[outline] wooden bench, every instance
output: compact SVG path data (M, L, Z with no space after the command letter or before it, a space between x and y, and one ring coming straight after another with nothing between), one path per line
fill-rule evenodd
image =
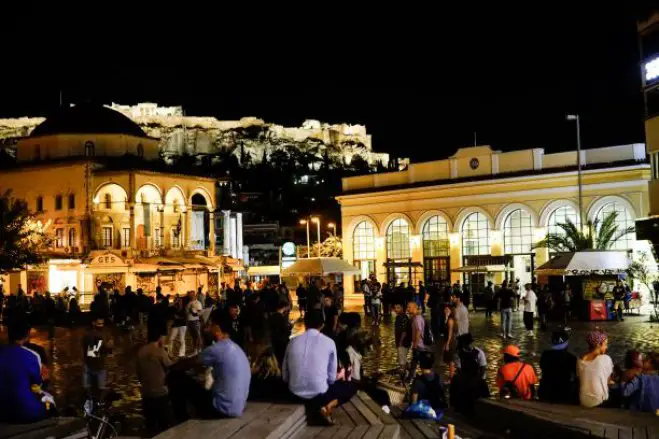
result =
M479 400L476 405L477 421L487 426L489 430L517 438L533 437L539 439L559 438L563 439L610 438L659 439L659 418L652 414L630 412L625 410L596 408L586 409L578 406L551 404L534 401L508 400Z
M85 428L85 421L80 418L57 417L30 424L0 424L0 439L35 439L52 438L57 439L66 437Z

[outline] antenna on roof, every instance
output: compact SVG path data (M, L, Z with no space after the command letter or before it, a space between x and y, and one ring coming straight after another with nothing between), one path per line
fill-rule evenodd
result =
M477 146L477 134L474 130L473 137L474 135L474 146Z

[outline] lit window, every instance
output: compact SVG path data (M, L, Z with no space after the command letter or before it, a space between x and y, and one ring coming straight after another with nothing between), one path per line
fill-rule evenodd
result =
M111 194L107 193L106 193L104 197L105 207L107 209L111 209L112 207L112 199Z
M55 242L55 247L58 248L63 248L64 246L64 229L62 228L57 228L55 232L56 237Z
M596 217L599 222L600 227L603 220L609 215L614 212L617 213L615 223L617 227L616 235L618 235L630 227L635 227L634 217L625 206L625 205L619 202L612 202L603 206L599 211ZM610 249L615 250L625 250L633 248L633 244L636 239L636 234L632 232L621 237L613 243Z
M122 231L122 247L125 248L129 248L130 246L130 228L123 228Z
M62 210L63 200L62 195L57 195L55 198L55 210Z
M433 216L426 221L422 232L424 257L442 257L449 256L449 246L448 225L446 220L439 216Z
M504 229L504 242L505 254L524 254L532 252L533 240L533 231L531 215L526 210L519 209L510 213L505 220Z
M68 245L71 247L75 247L76 245L76 231L74 228L70 228L72 229L69 229L68 238Z
M558 224L565 224L569 221L578 226L578 216L576 211L572 206L566 205L568 206L562 206L553 211L549 218L548 223L548 228L547 232L551 235L564 235L565 231Z
M406 259L410 258L410 240L409 225L405 219L395 219L389 226L387 230L387 257L394 260L399 259Z
M90 157L94 157L95 155L95 146L93 142L89 141L87 141L84 146L84 152L85 156Z
M371 274L375 273L375 261L376 257L375 244L375 235L373 227L370 223L365 221L358 224L355 228L353 234L353 258L356 267L360 269L360 279L366 278Z
M469 215L465 220L462 227L462 250L463 256L476 255L490 255L489 232L489 220L483 213L476 212Z
M75 195L73 194L69 194L68 197L68 209L75 209Z
M103 247L110 248L112 247L113 243L113 231L112 227L103 227Z

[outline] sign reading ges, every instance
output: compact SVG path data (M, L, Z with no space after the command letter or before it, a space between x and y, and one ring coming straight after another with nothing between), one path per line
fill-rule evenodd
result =
M122 266L126 263L120 258L112 254L105 254L96 257L91 261L90 265L99 266Z
M643 76L645 85L649 85L654 83L659 80L659 56L646 62L643 67L644 72Z

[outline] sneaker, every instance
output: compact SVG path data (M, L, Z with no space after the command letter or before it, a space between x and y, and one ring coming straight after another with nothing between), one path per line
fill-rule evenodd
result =
M507 337L505 333L500 333L500 337L504 338L505 339Z

